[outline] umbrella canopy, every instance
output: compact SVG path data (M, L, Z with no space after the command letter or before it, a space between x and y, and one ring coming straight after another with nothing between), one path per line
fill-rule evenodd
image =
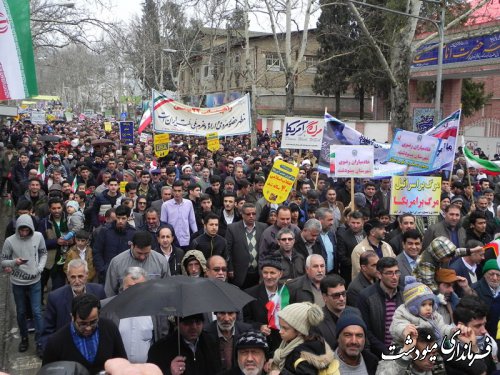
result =
M44 135L40 137L40 141L49 142L58 142L60 141L62 137L61 136L53 135Z
M94 140L90 143L94 146L102 146L111 145L115 144L115 142L111 140L107 139L96 139L98 140Z
M185 276L174 276L166 278L150 280L144 283L136 284L119 294L102 309L103 316L114 316L119 319L137 316L155 315L161 313L174 316L188 316L200 313L219 311L239 311L248 303L255 299L234 285L214 279L202 278L196 278Z

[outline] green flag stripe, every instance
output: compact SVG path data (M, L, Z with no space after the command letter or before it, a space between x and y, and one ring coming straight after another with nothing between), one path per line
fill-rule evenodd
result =
M477 167L485 169L492 172L496 172L500 173L500 168L497 164L490 161L479 158L472 154L472 152L466 147L463 148L465 157L466 157L471 164L477 164L472 166Z
M38 90L36 78L36 73L34 59L30 21L30 0L4 0L10 12L10 17L13 21L11 25L18 50L17 53L20 59L24 82L23 83L25 90L27 96L34 96L38 94Z

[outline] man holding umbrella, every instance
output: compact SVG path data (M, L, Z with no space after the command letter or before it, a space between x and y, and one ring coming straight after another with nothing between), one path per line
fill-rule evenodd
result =
M150 349L148 353L148 362L158 365L164 374L169 375L212 375L218 373L221 369L220 356L217 352L217 344L207 333L203 332L203 314L197 314L179 318L179 325L175 331L170 335L154 344Z

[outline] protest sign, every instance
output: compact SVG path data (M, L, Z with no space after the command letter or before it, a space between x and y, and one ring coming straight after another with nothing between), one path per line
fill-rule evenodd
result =
M139 141L143 143L148 143L148 142L152 137L152 135L147 133L141 133L140 136Z
M266 200L271 203L280 204L286 200L293 186L298 174L299 169L291 164L284 162L281 160L276 160L267 179L263 189L263 194Z
M374 150L373 146L343 146L336 145L331 146L330 153L334 153L334 171L335 177L358 178L369 178L373 177L374 169Z
M388 157L388 162L391 162L401 164L426 170L432 168L440 143L440 139L435 137L407 131L399 130L395 135Z
M441 177L406 176L408 177L398 176L394 176L391 181L392 185L391 193L390 212L391 215L400 215L404 213L410 213L414 215L438 215L440 212Z
M250 100L248 94L236 100L219 107L207 108L201 108L188 106L169 98L164 97L160 100L155 100L153 115L154 115L154 131L199 136L204 136L208 133L214 132L218 132L219 136L232 136L250 133L250 126L251 122L250 111ZM151 121L144 117L141 121L140 129L145 128Z
M104 122L104 128L105 132L111 132L112 130L112 123L110 122Z
M32 114L31 115L30 119L32 124L39 124L41 125L46 124L46 118L45 111L34 111L30 113Z
M210 132L212 133L207 133L206 137L207 143L207 149L213 152L219 151L220 145L218 133L219 132Z
M120 121L119 123L120 135L120 139L123 143L128 144L133 144L134 142L134 123L131 121Z
M170 141L169 134L155 134L154 137L154 151L156 156L159 157L163 157L168 155L169 151L169 145Z
M282 138L281 144L281 148L313 150L320 150L323 136L324 124L324 119L311 119L296 117L285 117L285 127Z

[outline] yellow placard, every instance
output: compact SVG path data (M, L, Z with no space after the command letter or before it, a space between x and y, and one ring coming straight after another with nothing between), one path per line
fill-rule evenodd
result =
M263 191L263 195L268 202L276 204L280 204L286 200L294 184L300 169L289 163L284 162L281 160L276 160L266 181Z
M120 184L120 192L121 194L125 194L125 186L126 186L128 182L126 181L121 181Z
M155 134L154 137L154 152L157 157L163 157L169 154L169 144L170 143L169 134Z
M104 122L104 130L107 132L111 132L112 130L112 123L110 122Z
M213 152L219 151L220 145L218 133L218 132L210 132L212 133L207 133L206 137L207 141L207 149Z

